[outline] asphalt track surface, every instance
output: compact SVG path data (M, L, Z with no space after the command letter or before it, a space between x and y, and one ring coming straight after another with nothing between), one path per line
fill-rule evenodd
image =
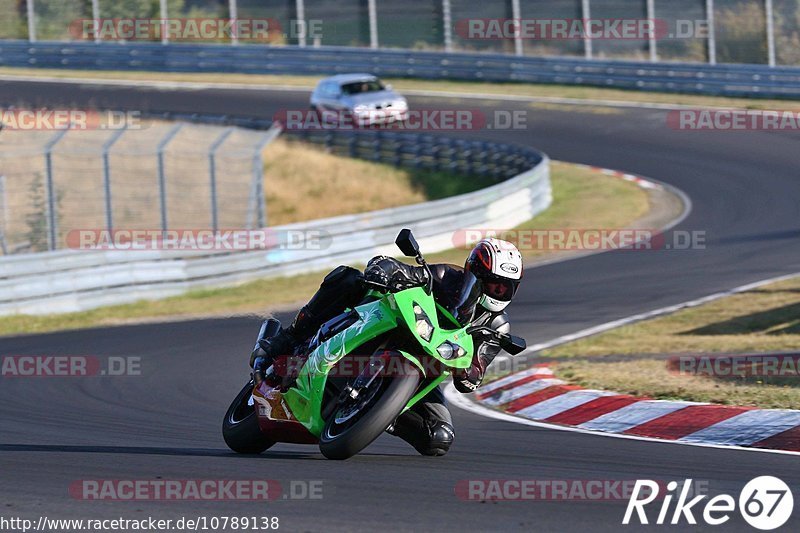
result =
M130 326L0 339L1 354L56 354L142 357L141 377L76 379L2 379L0 386L0 500L3 516L78 518L214 516L279 516L284 530L462 530L609 531L639 528L620 525L626 502L464 502L453 493L459 479L622 479L703 480L712 492L738 493L747 481L759 475L777 475L794 488L800 487L800 465L796 456L703 448L618 439L530 427L487 419L455 409L456 443L444 458L422 458L400 440L386 435L348 462L326 461L313 446L278 445L259 457L237 456L227 451L220 434L220 418L247 375L246 358L258 325L254 320L235 318ZM798 204L800 185L797 174L800 135L788 133L744 132L681 132L667 128L665 111L641 109L603 111L567 106L531 107L524 103L412 96L411 108L441 109L528 110L528 126L523 130L488 130L455 134L533 145L557 159L609 167L660 179L687 192L695 208L678 229L706 231L708 244L704 250L605 253L530 270L510 312L515 332L536 343L607 321L669 305L772 276L800 271ZM280 109L305 109L308 96L302 92L233 90L170 90L0 81L0 101L57 106L99 106L134 110L226 113L270 117ZM83 479L258 479L323 481L322 500L280 499L271 503L227 502L78 502L67 494L70 483ZM736 512L719 531L751 530ZM785 530L796 529L800 520L797 509ZM268 301L269 294L253 294L253 298Z

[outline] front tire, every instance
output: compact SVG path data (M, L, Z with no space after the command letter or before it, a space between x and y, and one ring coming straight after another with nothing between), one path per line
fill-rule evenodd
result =
M259 427L257 414L254 406L248 405L248 401L253 389L253 381L247 383L230 405L223 421L222 431L225 442L232 451L242 454L259 454L275 444L275 442L267 438Z
M417 389L420 379L419 373L416 367L405 358L398 362L399 377L377 376L376 381L381 380L378 384L373 383L369 388L376 387L374 391L366 390L359 394L370 394L364 405L356 407L339 404L328 419L320 436L319 448L322 453L327 459L343 460L354 456L379 437L400 414Z

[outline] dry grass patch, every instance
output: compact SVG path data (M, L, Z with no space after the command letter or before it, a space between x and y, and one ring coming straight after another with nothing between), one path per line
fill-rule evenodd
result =
M679 354L773 352L797 351L800 346L800 277L735 295L656 319L627 326L545 351L543 357L559 357L558 374L580 385L666 399L679 399L771 408L800 409L800 378L786 378L760 381L752 378L729 379L671 374L667 369L666 360L661 357L643 358L638 356L644 352L655 354Z
M517 228L528 230L624 228L649 211L648 193L632 183L598 173L583 167L554 160L551 164L551 177L553 202L547 210ZM467 249L456 249L430 255L429 259L433 262L463 263L466 255ZM541 259L555 255L553 251L520 247L525 259Z
M590 360L570 360L558 364L555 369L557 376L588 388L601 389L665 400L684 400L742 406L754 406L764 408L800 409L800 390L799 386L783 385L779 386L730 378L713 378L672 373L667 368L666 361L661 359L614 361L605 361L601 358Z
M611 354L674 353L699 352L703 353L764 352L800 349L800 278L795 278L735 295L659 318L622 327L546 351L545 356L589 356Z
M327 153L322 147L284 139L279 139L265 149L264 187L266 192L267 211L271 225L275 225L369 211L423 202L464 193L487 187L494 183L489 177L463 177L447 173L398 167Z

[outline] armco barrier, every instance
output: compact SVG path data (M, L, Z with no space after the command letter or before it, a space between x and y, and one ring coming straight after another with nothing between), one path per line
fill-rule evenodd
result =
M0 44L0 66L104 70L142 70L160 72L198 72L324 75L351 72L369 72L380 76L506 82L510 81L595 86L629 89L747 97L792 98L800 97L800 68L726 64L716 65L684 63L625 61L604 61L559 57L523 57L497 54L453 53L383 49L378 50L340 47L305 47L249 45L238 46L222 45L127 43L76 43L9 41L4 39Z
M291 230L316 230L329 237L323 249L283 249L221 253L161 251L86 251L72 250L4 257L0 259L0 315L19 313L39 314L80 310L178 294L190 288L227 285L262 277L283 276L329 268L342 263L362 263L372 255L382 253L397 254L392 241L401 227L412 227L425 251L434 252L453 247L455 231L468 228L511 228L545 210L552 201L548 158L530 149L487 143L467 143L411 134L392 135L387 132L349 132L309 137L310 141L351 148L353 140L366 151L355 155L402 164L416 164L414 158L390 159L407 148L427 150L435 143L453 149L440 158L422 157L423 164L440 165L450 158L458 163L454 170L473 173L488 172L505 181L478 191L432 202L269 228L276 233Z

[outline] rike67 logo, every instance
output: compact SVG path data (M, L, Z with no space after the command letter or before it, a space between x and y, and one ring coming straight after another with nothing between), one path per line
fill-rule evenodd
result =
M793 496L789 486L780 479L772 476L760 476L748 482L738 496L738 503L732 495L724 494L717 495L700 504L708 495L692 495L692 479L686 479L681 487L677 481L672 481L667 484L665 494L660 494L659 489L664 487L652 480L637 480L627 506L622 523L626 525L637 519L640 524L649 524L653 516L648 517L645 507L657 499L662 500L655 523L660 525L668 523L674 525L684 523L692 525L698 524L694 513L701 514L703 521L707 524L714 526L724 524L737 509L747 523L760 530L773 530L785 524L792 515L793 507ZM674 508L670 509L675 495L677 499Z

